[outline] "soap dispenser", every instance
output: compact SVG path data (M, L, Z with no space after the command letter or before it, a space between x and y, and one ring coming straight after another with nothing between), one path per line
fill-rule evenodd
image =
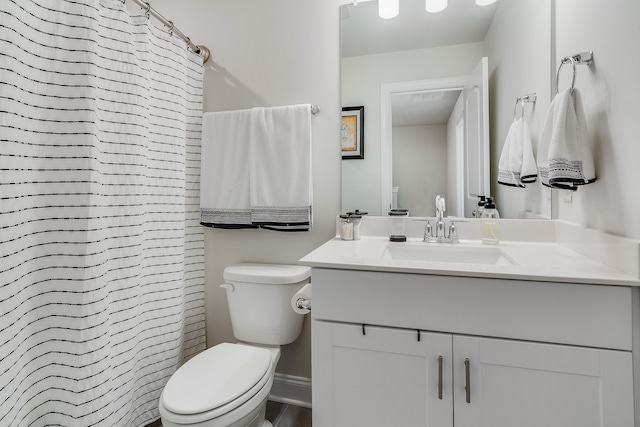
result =
M489 244L494 245L499 243L500 233L500 228L499 213L491 197L488 197L481 217L481 240L483 244Z
M486 197L484 196L479 196L479 200L477 204L477 208L474 212L473 215L477 218L481 218L486 204Z

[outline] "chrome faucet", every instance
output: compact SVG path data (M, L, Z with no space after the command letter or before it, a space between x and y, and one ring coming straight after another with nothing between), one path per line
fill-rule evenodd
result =
M445 238L445 224L443 219L444 213L446 210L444 197L437 195L435 201L436 216L435 235L434 237L437 239L441 239Z
M428 243L459 243L459 238L457 232L457 228L455 224L461 222L467 222L460 220L451 220L448 229L446 226L444 218L444 213L446 210L445 198L439 195L435 198L436 220L435 229L433 229L429 220L428 219L425 228L423 240Z

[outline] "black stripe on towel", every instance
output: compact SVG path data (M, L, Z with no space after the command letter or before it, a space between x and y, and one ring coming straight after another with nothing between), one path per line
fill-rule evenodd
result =
M549 181L549 187L553 188L557 188L573 190L577 190L577 186L587 185L596 181L596 178L586 181L582 179L562 178L550 178Z
M212 228L227 229L253 229L260 228L256 225L250 224L232 224L218 223L200 222L201 225Z
M284 225L280 224L278 225L260 225L260 229L261 228L268 230L278 231L285 232L305 232L310 230L310 225Z
M310 231L310 223L282 224L277 223L243 224L234 224L214 223L200 222L201 225L207 227L221 229L235 230L244 229L263 229L276 231L291 232Z
M499 184L511 187L518 188L523 188L524 186L525 185L514 184L516 183L510 182L506 182L499 180L498 179L498 184Z

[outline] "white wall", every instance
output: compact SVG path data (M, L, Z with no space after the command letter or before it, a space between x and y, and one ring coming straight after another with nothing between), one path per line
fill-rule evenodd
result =
M321 109L320 114L312 119L314 190L314 227L309 233L283 233L259 230L206 230L205 240L206 320L208 347L224 341L233 341L225 294L220 288L224 266L237 262L248 261L295 264L302 256L335 235L335 216L340 210L340 151L339 134L341 121L339 91L339 10L337 1L263 0L153 0L153 7L173 22L197 44L204 44L212 51L212 59L206 65L204 81L204 111L216 111L305 103L317 104ZM279 373L310 377L310 328L307 322L302 336L297 342L285 347L278 368Z
M576 85L583 98L590 132L591 146L594 153L597 181L581 188L573 195L571 204L564 201L564 194L560 194L558 205L558 218L622 236L640 238L640 140L637 127L640 117L640 57L637 50L640 45L640 0L556 0L556 59L591 49L594 53L594 64L589 68L582 66L578 67ZM571 75L570 66L562 69L560 88L566 88Z
M517 14L511 8L513 2L501 2L494 22L485 42L490 61L491 83L500 80L500 85L492 85L492 165L497 165L499 154L513 111L514 97L532 91L538 92L538 101L533 111L527 106L527 115L535 145L543 126L550 99L555 93L555 79L559 58L592 49L596 60L591 67L578 66L576 86L582 95L590 131L590 144L594 157L598 182L583 187L569 197L565 191L553 190L555 217L622 236L640 238L640 191L637 186L640 181L640 145L634 125L640 116L640 104L636 98L640 91L638 73L640 58L634 54L640 44L640 26L636 23L640 13L640 2L632 0L553 0L551 7L556 21L552 28L556 38L538 40L537 26L545 22L536 16L547 11L538 0L519 0L529 10L524 14ZM519 190L493 185L492 190L503 210L515 212L521 204L532 205L531 200L546 202L545 192L530 194ZM567 87L571 74L570 67L564 67L560 79L560 88ZM527 61L512 61L515 51L526 52ZM495 37L507 28L511 28L512 38ZM551 56L546 52L544 45L551 44ZM494 173L492 183L497 179Z
M207 338L209 347L224 340L232 340L225 295L217 286L221 283L223 266L240 261L282 262L295 263L303 255L334 235L334 215L340 211L340 181L341 167L339 137L340 123L339 4L351 2L347 0L184 0L153 0L153 6L170 19L198 44L205 44L211 49L213 57L206 67L204 104L207 111L302 103L317 103L323 111L313 119L314 159L314 229L308 233L283 233L249 230L240 231L206 230L206 270ZM640 179L640 145L634 125L640 115L640 104L636 98L640 91L638 75L640 59L635 53L640 43L640 28L635 21L640 14L640 2L628 0L557 0L557 56L589 49L595 50L596 62L590 73L580 68L577 84L583 94L591 129L599 181L578 191L571 205L560 205L560 218L629 237L640 238L640 195L636 186ZM304 336L296 343L285 348L278 372L310 377L309 328L306 324ZM437 75L405 76L406 80L439 77L449 74L448 63L440 58L423 71L437 71ZM371 107L367 112L369 135L379 133L379 107ZM456 74L461 75L473 69L482 55L474 48L466 70ZM523 72L536 62L523 62ZM347 99L355 105L365 105L364 101ZM380 104L378 87L373 103ZM514 92L529 91L529 84ZM524 32L517 30L514 40ZM513 100L504 108L511 109ZM539 72L548 76L549 70Z
M500 155L508 129L513 121L515 100L519 96L536 92L538 97L536 104L525 104L525 119L531 130L534 153L537 153L538 138L541 133L550 101L551 69L551 2L547 0L500 1L495 17L484 41L486 55L489 59L490 88L491 192L502 217L511 218L518 218L520 209L551 217L551 190L541 185L540 181L529 185L524 189L497 185L498 166ZM510 33L513 37L503 37ZM518 107L518 115L522 110Z
M393 126L393 186L399 186L398 199L398 209L408 209L411 216L433 216L435 195L442 195L448 201L447 186L447 127L445 123L441 125L409 126Z
M342 191L342 210L347 211L358 209L377 215L381 214L380 203L381 169L380 86L385 83L401 82L469 75L482 57L482 43L474 43L440 48L414 50L346 58L342 62L342 106L365 106L365 159L342 161L343 186Z

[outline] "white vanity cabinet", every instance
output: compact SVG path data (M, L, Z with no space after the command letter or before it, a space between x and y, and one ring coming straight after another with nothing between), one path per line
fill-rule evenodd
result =
M632 366L632 360L630 352L504 340L454 336L453 342L454 372L454 403L456 426L509 427L531 427L550 426L577 427L634 426ZM467 380L470 385L470 394L466 393Z
M452 335L420 332L420 342L417 338L419 331L365 326L363 334L361 325L345 324L329 322L317 322L312 325L314 337L313 425L338 427L359 426L451 426L453 422L452 367Z
M312 346L314 427L402 426L459 427L634 427L632 339L632 313L636 296L630 287L570 284L313 268Z

